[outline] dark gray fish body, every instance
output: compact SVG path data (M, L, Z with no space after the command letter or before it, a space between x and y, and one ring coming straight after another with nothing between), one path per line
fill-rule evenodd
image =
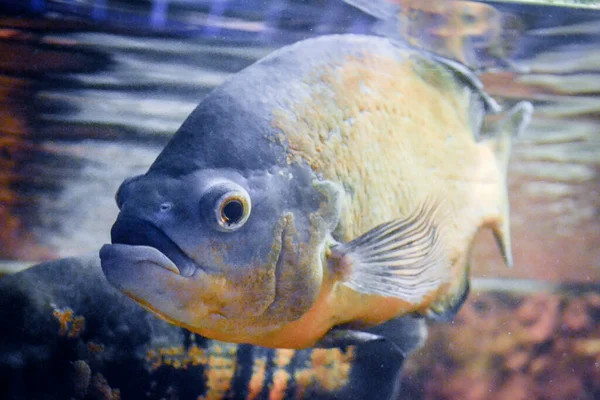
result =
M273 349L208 340L155 318L112 287L104 278L97 256L52 261L0 279L0 316L6 323L0 333L0 396L7 400L38 399L158 399L171 398L189 400L201 398L219 400L234 399L263 400L322 399L368 399L374 396L379 399L395 398L398 376L404 357L389 342L381 341L338 349L315 349L299 350Z

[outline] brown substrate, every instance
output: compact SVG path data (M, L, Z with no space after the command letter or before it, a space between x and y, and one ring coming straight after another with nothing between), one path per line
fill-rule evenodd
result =
M513 400L528 399L600 399L600 293L591 291L581 291L574 294L510 294L495 292L473 293L452 323L432 326L427 344L408 361L403 383L407 398L476 400L507 399Z

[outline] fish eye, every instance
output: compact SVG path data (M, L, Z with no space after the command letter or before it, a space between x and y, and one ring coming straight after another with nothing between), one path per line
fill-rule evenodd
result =
M207 217L213 215L210 219L217 222L217 229L224 232L229 232L237 230L244 225L250 215L251 207L250 197L246 191L240 186L232 182L228 182L215 185L209 189L203 197L202 206L205 210L212 208L213 212L205 215Z
M230 199L225 202L221 207L221 220L225 223L231 224L232 223L238 223L242 219L243 215L244 207L242 201L235 199Z
M225 199L219 204L218 221L220 226L228 230L234 228L239 228L247 216L246 210L247 206L245 199L234 195Z

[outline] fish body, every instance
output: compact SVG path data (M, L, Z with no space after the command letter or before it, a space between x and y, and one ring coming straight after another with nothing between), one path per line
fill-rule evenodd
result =
M145 175L125 180L116 197L121 212L112 230L112 243L101 250L102 267L109 282L162 318L212 339L280 348L304 348L317 345L337 327L360 332L411 314L441 315L458 307L468 292L468 250L477 231L485 225L494 229L510 264L506 170L510 134L521 129L530 113L529 104L519 104L496 133L486 138L480 135L483 117L496 106L481 90L479 82L458 65L376 36L336 35L306 40L279 50L232 77L205 98L182 125Z
M398 399L397 382L405 358L390 342L380 341L342 348L292 350L288 349L269 349L251 345L226 343L205 339L186 330L160 321L126 298L106 281L96 254L76 258L60 259L34 266L18 273L0 278L0 318L7 322L0 331L0 369L2 384L1 398L8 400L37 399L201 399L210 400L372 399ZM409 322L405 327L406 341L418 340Z

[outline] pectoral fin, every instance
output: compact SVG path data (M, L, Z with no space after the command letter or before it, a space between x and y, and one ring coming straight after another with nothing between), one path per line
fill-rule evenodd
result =
M329 257L330 267L347 286L361 293L400 298L414 304L419 303L425 295L438 288L445 278L449 263L441 242L439 227L435 225L434 220L438 207L434 202L427 202L407 217L382 224L361 236L347 243L333 246Z

